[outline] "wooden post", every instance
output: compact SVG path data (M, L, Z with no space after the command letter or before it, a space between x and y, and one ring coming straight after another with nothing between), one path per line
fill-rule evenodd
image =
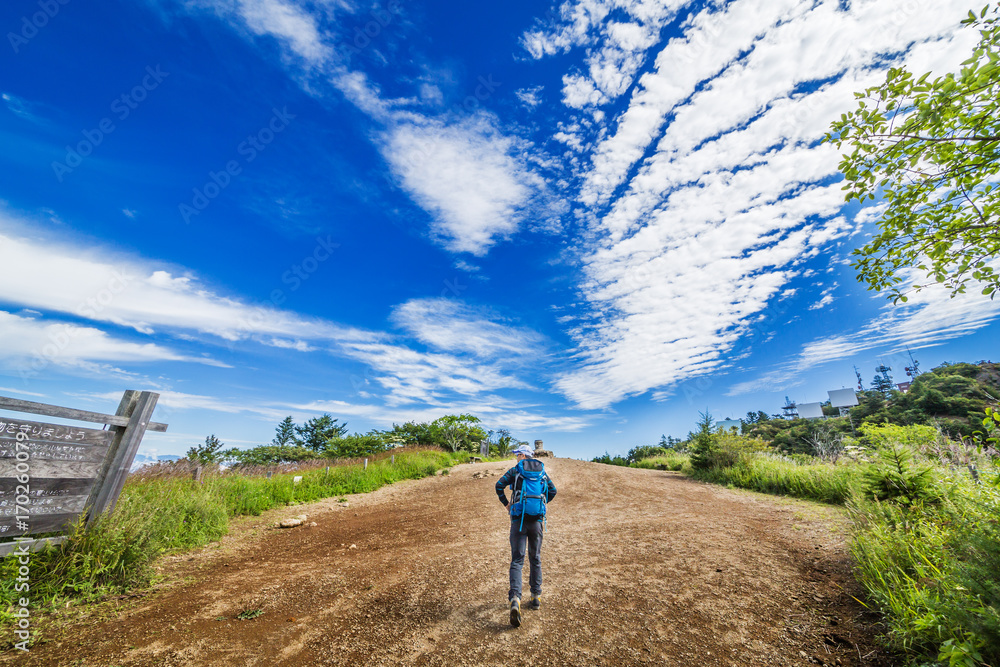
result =
M90 497L90 508L89 520L94 520L106 512L113 511L136 453L156 405L159 395L151 392L128 390L124 393L116 415L128 419L127 425L110 427L115 433L106 458Z
M202 465L197 465L195 469L193 474L193 478L195 482L202 482Z
M391 464L394 464L395 460L395 458L394 454L392 455L391 456Z
M368 460L366 457L364 460L364 469L367 470L368 464Z
M266 479L269 480L271 479L272 475L272 471L267 471L266 474Z

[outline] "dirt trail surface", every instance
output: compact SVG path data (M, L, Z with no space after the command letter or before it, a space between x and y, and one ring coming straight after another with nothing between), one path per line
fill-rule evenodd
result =
M369 494L350 497L346 508L335 499L270 512L266 517L238 522L223 543L165 561L168 582L140 599L105 605L87 619L66 625L24 656L8 652L0 662L39 665L537 665L889 665L879 649L850 575L841 517L837 510L702 484L673 473L615 467L564 459L548 459L547 467L558 488L543 542L543 609L525 611L521 628L510 627L506 602L509 522L492 489L507 463L457 465L449 474L394 485ZM304 513L318 525L282 530L268 528L277 519ZM263 610L251 620L236 620L241 611Z

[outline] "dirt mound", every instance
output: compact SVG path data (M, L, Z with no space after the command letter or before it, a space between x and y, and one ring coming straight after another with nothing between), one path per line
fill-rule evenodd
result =
M551 458L545 463L560 492L550 507L543 548L544 586L542 610L525 610L522 628L510 628L507 611L508 519L492 488L507 465L484 463L458 466L448 475L397 484L363 496L353 496L347 508L332 499L238 523L224 543L171 559L164 566L174 582L122 607L102 606L87 620L66 626L26 655L5 654L3 662L44 665L507 665L513 662L536 665L888 665L876 646L870 618L851 595L858 595L844 547L844 520L838 510L704 485L669 472L631 469ZM318 525L273 529L274 521L304 513Z

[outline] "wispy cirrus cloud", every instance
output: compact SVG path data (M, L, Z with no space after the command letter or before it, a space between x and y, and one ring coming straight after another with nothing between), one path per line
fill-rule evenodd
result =
M738 0L719 7L713 5L675 25L683 34L653 49L634 39L636 58L653 65L636 83L626 108L611 125L589 121L587 108L614 99L589 76L598 95L584 104L566 98L568 109L584 108L572 125L581 160L573 163L572 175L580 185L576 207L581 218L588 221L589 235L578 246L585 277L579 285L592 317L574 332L578 366L557 378L556 388L583 407L595 408L728 366L728 355L771 301L782 297L807 263L855 231L856 223L842 217L843 195L837 182L839 153L820 141L831 120L855 104L853 93L879 81L890 64L905 62L954 67L964 59L975 36L960 32L958 21L965 11L958 2L915 5L902 12L889 3L857 3ZM527 33L524 44L536 56L580 46L594 52L615 41L596 27L603 3L567 2L561 11L565 26L550 34ZM637 10L643 3L623 3Z
M544 337L533 330L504 322L492 312L450 299L442 298L413 299L394 308L392 321L422 343L439 350L467 352L479 358L490 359L501 357L508 359L526 358L533 359L540 354L545 341Z
M149 342L137 342L112 336L97 328L70 323L26 317L0 310L0 364L27 377L53 366L102 373L119 370L108 365L146 364L154 362L180 362L197 363L220 367L228 366L211 358L183 354L163 345Z
M303 340L335 340L374 339L371 333L268 306L260 306L222 294L201 282L192 272L153 261L118 255L104 248L61 245L45 239L20 236L3 229L17 226L15 221L0 214L0 249L7 257L5 278L0 283L0 302L131 328L141 333L170 332L196 333L227 341L252 340L277 347L301 347Z
M103 373L107 361L123 365L167 361L226 366L208 356L195 356L176 351L170 343L212 342L256 344L302 354L329 354L365 364L371 386L364 391L368 398L383 400L386 405L439 404L507 389L530 390L534 385L522 378L524 360L538 356L545 339L532 330L508 323L489 311L447 299L415 299L394 308L391 321L404 333L360 329L274 307L255 305L237 297L223 295L202 283L192 271L146 259L118 256L100 247L63 247L45 240L18 236L0 227L0 250L8 256L9 279L0 282L0 302L32 308L30 317L0 311L0 357L13 369L31 369L52 364ZM139 342L108 333L98 326L128 327L138 334ZM90 321L85 325L53 319L52 314ZM204 404L226 411L208 398Z
M873 318L854 330L834 335L817 338L803 345L799 353L789 361L755 379L733 385L727 395L734 396L759 391L776 391L801 381L803 374L824 364L846 358L870 350L897 352L907 347L914 349L933 347L982 328L1000 319L1000 302L984 298L974 293L959 294L952 298L949 290L934 285L910 295L906 303L895 305L888 303L882 306L879 317ZM920 275L911 271L905 273L907 280L916 280ZM871 298L884 299L884 295L880 294Z

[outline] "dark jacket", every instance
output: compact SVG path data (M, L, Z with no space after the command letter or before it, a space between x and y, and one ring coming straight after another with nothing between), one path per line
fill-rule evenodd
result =
M510 486L513 492L512 499L520 490L523 483L523 478L517 477L517 465L506 471L496 484L495 489L500 501L505 507L509 507L510 501L506 498L505 489ZM548 481L548 487L546 503L550 502L556 496L557 490L552 480L546 473L546 477Z

